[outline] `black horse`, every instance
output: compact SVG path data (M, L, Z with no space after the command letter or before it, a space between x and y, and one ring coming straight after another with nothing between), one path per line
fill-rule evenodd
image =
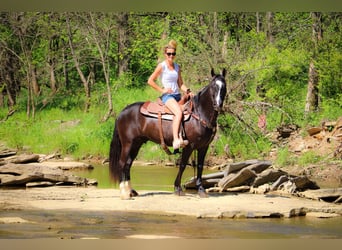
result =
M183 123L186 138L190 142L182 151L180 164L178 173L174 183L175 193L178 195L184 195L181 186L181 179L189 158L193 151L197 149L197 172L196 185L200 196L205 198L206 194L202 184L202 174L204 161L209 145L212 141L216 132L217 120L219 112L222 107L227 90L225 78L226 70L224 69L221 74L215 74L213 68L211 71L212 78L210 83L205 87L192 99L193 105L193 109L189 120ZM130 168L142 145L149 140L159 144L162 142L158 132L159 126L158 119L146 116L140 113L140 109L143 104L141 101L127 106L119 115L117 118L110 147L109 166L111 179L119 183L120 193L121 199L128 199L139 194L131 187L130 176ZM163 121L162 127L163 137L167 146L171 146L173 141L172 128L172 121Z

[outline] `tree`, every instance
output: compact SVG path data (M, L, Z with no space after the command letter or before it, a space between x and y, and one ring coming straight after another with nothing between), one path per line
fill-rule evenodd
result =
M114 17L112 14L99 14L89 13L89 17L88 32L89 40L96 46L97 52L99 56L99 60L102 66L102 69L106 85L107 93L108 106L108 110L102 119L102 121L106 121L112 115L113 109L112 96L111 91L110 80L111 66L109 61L110 57L110 45L113 35L113 31L116 27L115 23L113 23ZM124 72L128 66L128 65L122 65L118 68ZM122 63L126 64L127 62ZM120 66L120 60L119 63Z
M71 22L69 14L66 14L66 21L67 27L68 41L70 49L71 54L77 71L83 84L85 93L86 100L85 101L84 112L88 112L91 104L91 92L89 82L89 78L87 79L82 71L80 62L80 58L76 52L73 36L73 31L71 27Z
M124 12L116 14L118 26L118 42L117 40L118 46L117 56L118 68L118 76L122 75L128 71L129 59L129 55L128 51L129 45L129 19L128 21L129 15L125 12Z
M0 18L0 30L1 34L0 47L0 107L3 107L5 102L5 96L7 96L8 115L14 112L17 100L16 100L20 90L20 82L19 78L20 64L20 59L17 53L18 41L13 34L12 27L10 21L10 13L1 13Z
M311 12L312 22L312 44L313 42L312 51L312 56L310 60L308 76L308 83L306 100L305 109L305 113L307 114L318 109L319 102L318 97L319 99L318 91L319 79L319 75L317 70L315 66L315 62L318 56L318 47L320 42L323 38L322 21L322 14L318 12Z

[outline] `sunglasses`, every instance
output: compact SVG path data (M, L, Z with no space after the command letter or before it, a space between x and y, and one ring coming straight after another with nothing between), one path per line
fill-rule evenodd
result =
M169 52L165 53L168 55L166 56L172 56L170 55L175 56L176 56L176 52L171 53Z

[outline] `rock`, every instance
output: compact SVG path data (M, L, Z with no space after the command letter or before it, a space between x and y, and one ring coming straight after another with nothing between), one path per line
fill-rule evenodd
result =
M62 182L63 184L70 185L88 185L90 181L86 178L75 176L71 174L66 173L62 170L56 167L44 166L40 164L35 165L29 164L16 164L10 163L0 167L0 186L24 186L28 183L33 182L42 182L46 181L54 183ZM93 181L90 182L94 183Z
M46 161L44 162L38 163L34 163L28 164L26 165L35 166L41 166L53 168L57 168L63 170L82 170L80 169L88 170L86 169L90 170L94 168L91 164L81 162L69 161Z
M215 186L220 180L224 175L224 172L223 171L219 172L205 175L202 176L202 184L204 188L209 188ZM196 177L191 177L184 185L185 188L188 189L197 189L196 184Z
M264 194L270 191L270 185L267 183L260 186L256 187L251 187L250 192L256 194Z
M31 223L31 222L26 220L19 217L0 217L0 224L12 224L27 223Z
M11 160L9 160L9 162L17 164L23 164L27 163L38 162L38 161L40 157L38 154L32 154L28 155L20 155Z
M231 192L246 192L250 191L250 186L245 185L243 186L234 187L230 188L226 188L226 191Z
M274 182L275 181L281 176L287 174L287 173L281 170L275 169L268 169L264 171L257 176L252 185L254 187L256 187L266 183Z
M238 171L245 167L254 164L256 164L260 161L258 160L252 159L254 160L249 160L242 162L233 163L229 164L227 168L224 172L224 176L226 176L230 174Z
M342 195L342 188L333 188L329 189L325 189L311 190L307 190L299 193L300 196L303 197L315 200L322 200L330 202L334 202L337 203L342 201L341 199Z
M216 186L221 179L222 178L214 178L210 179L202 179L202 185L205 189L210 188ZM193 177L183 185L187 189L197 189L196 182L196 178Z
M306 217L322 218L334 218L342 216L340 215L335 213L331 213L317 212L307 212L306 215Z
M314 189L319 189L319 186L314 182L310 180L309 179L307 176L298 176L296 177L292 177L291 180L296 186L297 188L297 190Z
M312 127L307 130L307 131L310 136L312 136L322 131L322 128L318 127Z
M270 161L260 161L254 164L249 165L247 168L255 172L256 173L260 173L267 169L268 168L272 165L272 162Z
M218 183L218 185L221 189L222 190L226 190L224 189L234 187L238 186L241 186L245 184L251 179L256 177L256 174L251 170L247 168L244 168L237 173L235 174L230 174L227 176L221 179Z
M0 151L0 158L3 158L15 155L18 153L14 150L8 149L3 149L1 150Z
M283 182L283 183L279 185L278 190L285 191L283 192L291 194L295 193L295 192L297 188L295 184L290 180L289 180L285 182Z
M56 183L46 181L42 181L40 182L30 182L26 183L26 187L43 187L54 186L55 184Z

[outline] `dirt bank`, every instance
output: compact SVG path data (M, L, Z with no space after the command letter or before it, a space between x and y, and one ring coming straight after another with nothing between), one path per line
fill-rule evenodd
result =
M175 196L172 192L156 191L141 191L139 196L131 200L124 201L119 198L119 191L115 189L99 189L95 187L82 188L70 187L49 187L47 188L21 189L0 189L0 210L54 210L59 209L85 211L116 211L139 212L157 214L174 214L194 216L200 218L212 217L223 218L258 218L306 216L323 217L331 217L342 216L342 206L340 205L294 197L283 197L279 195L270 194L264 195L242 193L236 194L231 193L217 194L212 194L207 198L200 198L195 194L188 193L183 197Z

